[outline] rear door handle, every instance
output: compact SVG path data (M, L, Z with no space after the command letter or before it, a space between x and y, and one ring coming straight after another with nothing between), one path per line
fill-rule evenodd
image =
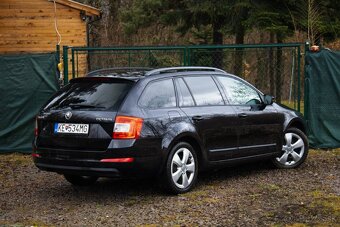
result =
M246 118L247 116L247 114L245 113L242 113L238 114L238 117L241 118Z
M202 116L194 116L193 115L192 120L196 121L200 121L204 119Z

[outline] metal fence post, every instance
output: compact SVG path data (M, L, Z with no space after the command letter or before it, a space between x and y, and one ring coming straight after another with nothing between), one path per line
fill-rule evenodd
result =
M148 67L151 67L151 50L148 50Z
M64 74L64 85L68 84L68 51L69 47L67 46L63 46L63 58Z
M75 69L74 54L74 49L71 49L71 55L72 69L72 78L75 78Z
M306 55L308 54L309 48L309 42L307 42L305 43L304 56L305 60L304 73L304 116L306 120L308 127L308 122L309 118L308 114L309 106L309 86L308 82L309 78L307 78L306 67L307 64L306 59Z
M298 98L297 96L298 100L296 101L298 101L297 106L298 112L300 112L300 108L301 92L301 64L300 66L301 62L301 49L299 45L298 48L298 57L297 61L298 69L297 73L298 83Z
M191 48L187 48L187 66L190 66L191 64L191 51L192 49Z

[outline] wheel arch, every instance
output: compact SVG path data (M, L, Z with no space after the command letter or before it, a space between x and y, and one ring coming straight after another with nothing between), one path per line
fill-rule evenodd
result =
M172 139L171 142L163 143L164 156L162 164L163 168L166 163L168 157L171 150L177 143L181 142L185 142L191 145L196 152L199 165L199 170L203 169L205 166L207 162L207 156L205 152L204 153L204 148L202 144L198 141L200 141L198 135L191 132L184 132L180 134L179 134Z
M294 119L293 119L286 125L285 130L287 130L289 128L296 128L300 130L305 134L307 133L306 126L303 121L297 118L296 118Z

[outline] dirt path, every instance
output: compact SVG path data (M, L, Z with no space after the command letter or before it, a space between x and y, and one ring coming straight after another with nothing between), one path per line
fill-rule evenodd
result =
M183 195L175 196L168 196L159 189L153 179L148 180L130 181L103 179L93 186L84 188L74 188L59 175L54 173L42 172L35 168L29 156L17 154L0 156L0 226L51 226L172 226L176 225L183 226L284 226L288 225L301 226L307 225L340 226L340 150L335 151L311 151L306 163L297 170L280 170L271 168L267 163L250 164L207 173L200 176L198 185L193 191Z

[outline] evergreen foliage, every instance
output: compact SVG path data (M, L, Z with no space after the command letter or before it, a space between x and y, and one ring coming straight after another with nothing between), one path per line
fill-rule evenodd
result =
M306 35L305 39L310 41L313 44L318 44L323 41L328 42L332 41L338 38L340 33L340 1L328 0L77 0L79 1L100 8L103 13L104 20L98 22L97 25L103 27L106 33L111 27L111 23L118 24L118 27L122 29L127 37L135 34L141 29L156 26L165 30L169 27L174 27L176 32L180 35L190 34L195 40L193 44L223 44L224 37L234 37L234 44L243 44L245 35L249 32L256 30L271 36L270 42L283 42L286 38L291 37L297 32L302 32ZM100 33L99 29L94 30Z

